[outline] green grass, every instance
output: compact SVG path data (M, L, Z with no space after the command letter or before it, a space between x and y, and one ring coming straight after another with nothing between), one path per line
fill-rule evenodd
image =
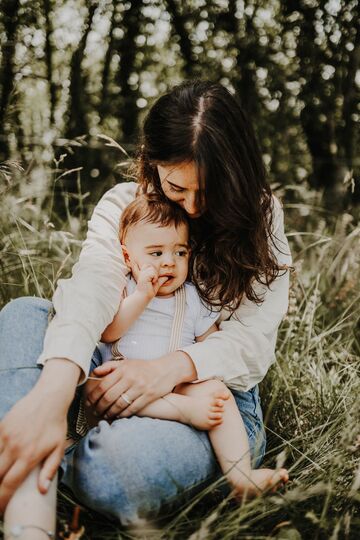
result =
M260 387L267 426L268 450L265 463L272 466L283 463L290 469L291 480L285 491L275 495L260 498L240 506L214 495L214 489L206 491L150 530L137 531L137 536L143 538L189 539L193 540L250 538L255 539L356 539L360 537L360 370L359 366L360 346L360 229L356 211L335 216L322 208L320 194L297 187L289 186L278 191L285 204L287 230L294 258L289 311L280 328L277 351L277 361ZM52 196L53 184L36 193L27 182L27 174L10 164L8 170L2 169L4 177L0 219L1 235L0 252L0 304L4 304L12 298L24 295L35 295L50 298L59 277L67 277L78 256L90 209L86 207L86 199L80 193L77 200L82 204L81 218L72 218L68 212L62 220L55 214ZM133 538L136 533L122 529L93 512L83 509L80 519L86 529L82 538L99 539ZM69 521L74 503L70 494L63 491L59 496L59 523L64 524ZM55 171L54 178L59 178L61 171Z

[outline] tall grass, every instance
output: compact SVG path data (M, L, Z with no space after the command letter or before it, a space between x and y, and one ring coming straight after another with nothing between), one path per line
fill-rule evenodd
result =
M359 367L360 345L360 228L356 212L337 215L329 214L321 205L321 195L301 187L288 186L277 190L284 200L288 234L294 258L295 271L292 275L289 310L279 332L276 362L261 386L261 391L268 435L268 450L265 463L271 465L286 463L292 479L284 492L266 496L240 505L212 496L213 488L202 493L159 525L134 532L125 531L92 512L83 509L82 520L86 530L81 538L188 538L192 540L253 538L312 539L360 539L360 373ZM54 213L50 187L39 195L28 188L26 173L9 163L2 172L4 178L0 217L1 238L0 249L0 303L4 304L12 298L23 295L51 296L59 277L66 277L77 258L86 228L87 209L80 192L78 200L83 204L79 219L68 214L61 220ZM68 520L72 505L71 495L61 492L59 508L59 522L63 524ZM285 204L290 190L292 203ZM58 179L62 172L56 169L54 177Z

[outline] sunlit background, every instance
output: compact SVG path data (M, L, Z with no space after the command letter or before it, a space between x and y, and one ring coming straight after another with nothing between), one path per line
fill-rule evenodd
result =
M30 167L29 174L35 186L47 182L52 161L65 153L64 166L70 169L82 167L81 182L93 201L113 183L122 180L122 169L115 165L125 157L117 150L108 148L97 135L104 134L113 138L132 154L143 116L155 98L176 83L188 78L200 77L219 81L237 94L256 127L271 181L276 184L304 184L324 190L327 205L349 204L360 197L355 184L359 176L359 120L360 70L359 3L355 0L344 2L337 0L266 1L176 0L134 0L130 2L111 0L3 0L0 18L1 51L0 160L18 160ZM78 189L78 177L75 172L62 181L67 189L75 194Z

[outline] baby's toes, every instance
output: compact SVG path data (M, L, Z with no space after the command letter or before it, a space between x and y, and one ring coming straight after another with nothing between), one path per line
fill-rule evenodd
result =
M210 406L210 411L213 412L223 413L223 407L217 406L212 406L211 408Z
M214 393L213 396L214 397L216 401L223 401L221 402L228 400L230 396L230 391L226 390L221 390Z
M210 412L209 415L209 419L214 420L221 420L223 416L224 415L220 412Z
M223 408L224 406L224 400L220 399L216 399L214 402L214 404L215 406Z
M279 488L283 487L288 481L289 479L289 475L287 470L285 469L278 469L269 481L269 487L272 487L271 491L272 493L276 492Z
M283 468L278 471L280 482L284 484L288 482L289 478L289 474L287 470Z
M218 419L209 419L209 424L213 427L221 424L223 420L222 419L222 418Z

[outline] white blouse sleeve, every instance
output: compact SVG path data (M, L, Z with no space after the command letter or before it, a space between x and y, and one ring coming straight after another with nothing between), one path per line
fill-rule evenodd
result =
M219 319L220 314L219 312L211 311L208 307L204 306L199 300L199 314L196 321L195 330L195 336L200 337L207 332L214 323Z
M81 367L82 373L81 382L87 379L91 358L96 344L107 325L112 321L118 307L126 280L127 268L124 262L118 235L120 215L124 208L134 199L137 187L134 181L117 185L106 193L98 203L88 224L88 230L78 262L74 265L71 278L59 280L53 299L55 315L48 327L45 337L43 351L38 360L38 364L44 364L49 358L67 358Z
M246 299L240 305L237 311L229 318L221 322L220 331L212 334L203 342L197 343L181 349L189 355L193 361L198 375L199 380L218 378L224 381L231 388L244 391L250 389L261 381L275 359L275 348L278 327L287 311L288 306L289 270L281 272L269 288L260 284L256 284L256 292L265 294L263 304L258 305ZM284 232L283 211L280 203L274 196L273 217L273 233L276 246L273 250L280 265L291 265L291 256L287 240Z
M192 283L186 283L186 297L188 304L189 302L191 316L193 320L195 338L200 337L208 331L211 326L220 318L220 310L211 309L210 306L205 305L201 300L194 284Z

